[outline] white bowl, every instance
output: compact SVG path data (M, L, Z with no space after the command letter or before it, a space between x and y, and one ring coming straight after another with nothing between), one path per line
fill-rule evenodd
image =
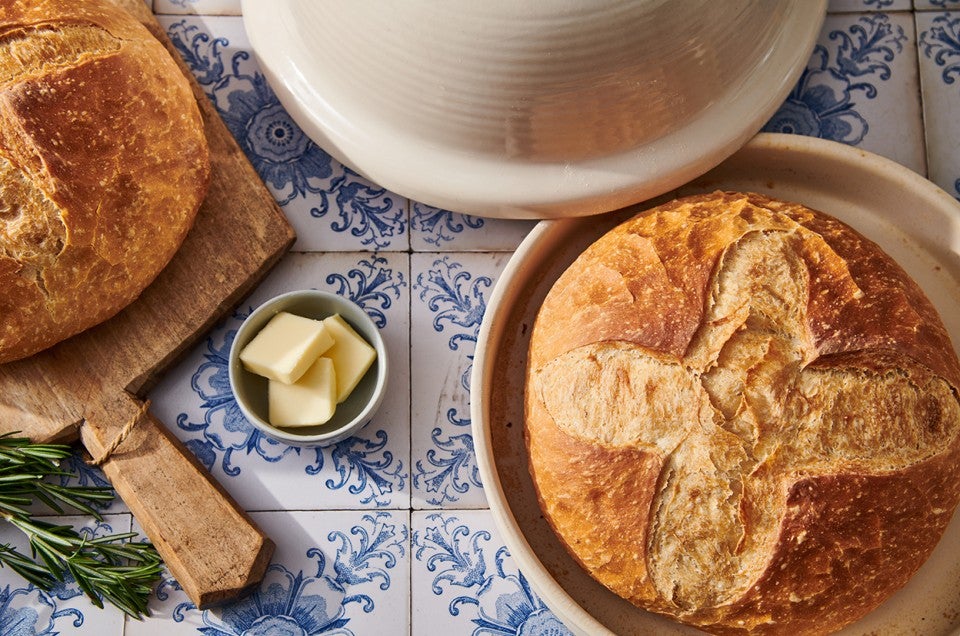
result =
M780 106L807 63L825 16L826 0L539 0L533 3L510 0L404 0L400 2L357 2L353 0L242 0L244 22L255 53L270 84L293 119L327 152L378 184L412 199L455 211L494 217L545 218L600 213L661 194L707 171L748 141Z
M659 636L694 636L702 632L644 611L614 594L587 574L564 548L544 518L528 468L529 459L524 438L524 389L530 329L545 295L565 269L592 241L653 202L598 217L552 220L539 223L510 258L489 299L478 336L470 381L471 424L478 469L493 519L511 555L533 589L574 634L596 636L655 634ZM836 216L876 242L913 277L934 303L956 347L960 344L960 204L933 183L889 160L840 143L796 135L761 134L715 169L663 198L717 190L752 191L804 204ZM928 561L900 591L858 622L845 628L838 636L867 636L877 634L908 634L935 636L960 636L960 514L958 510Z
M298 290L276 296L256 308L239 327L230 349L228 367L229 382L238 406L248 421L255 427L272 439L295 446L329 446L354 435L369 422L381 404L386 389L388 366L385 346L379 330L363 309L345 297L332 293L313 290ZM269 423L268 416L267 379L245 369L239 358L240 352L271 318L281 311L319 320L338 313L345 321L376 350L377 358L348 398L338 405L331 420L322 425L291 428L278 428Z

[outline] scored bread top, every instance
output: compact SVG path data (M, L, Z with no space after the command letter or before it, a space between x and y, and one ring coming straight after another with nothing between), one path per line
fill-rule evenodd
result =
M934 547L960 498L960 475L953 469L960 457L960 366L937 312L909 276L875 245L836 219L804 207L753 194L716 193L677 200L641 214L614 229L588 248L555 283L538 314L529 349L526 426L531 471L545 515L573 556L599 581L638 605L720 633L799 633L832 631L860 617L905 583Z
M190 228L209 182L209 157L200 112L189 84L165 48L140 23L123 11L101 0L7 0L0 2L0 226L0 362L23 358L110 317L134 300L170 260Z

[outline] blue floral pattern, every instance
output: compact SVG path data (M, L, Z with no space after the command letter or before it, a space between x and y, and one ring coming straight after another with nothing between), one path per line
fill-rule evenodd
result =
M284 109L262 73L250 67L255 66L248 51L237 51L226 59L225 49L231 44L224 38L214 38L189 20L182 20L168 27L168 34L175 47L201 85L248 159L282 206L307 198L320 200L310 210L311 217L323 218L334 208L338 218L329 226L336 232L349 232L365 246L380 249L388 246L393 237L403 235L406 230L405 206L396 204L388 192L370 183L351 170L337 163L304 133Z
M355 171L342 166L343 174L332 180L329 189L321 193L321 203L310 211L311 216L321 218L326 217L331 208L330 195L334 198L337 219L329 226L336 232L349 232L353 236L361 238L362 245L378 249L389 246L392 238L401 235L405 232L406 217L404 207L395 205L390 195L385 189L374 186L365 181Z
M435 573L431 586L432 593L439 597L455 587L459 590L448 606L448 613L454 617L471 615L470 622L474 625L472 636L492 636L522 634L530 636L565 636L571 633L532 590L522 572L508 570L512 563L506 547L498 547L493 558L492 574L490 573L484 552L484 546L492 541L491 534L484 530L472 531L455 516L435 513L427 516L427 521L433 524L421 532L415 532L413 538L416 560L424 564L428 572Z
M325 280L335 293L347 297L361 306L379 328L386 327L385 310L389 309L400 295L401 289L408 286L402 274L389 269L385 258L379 256L360 260L357 268L352 269L346 274L336 273L328 275Z
M921 33L919 39L919 46L925 56L933 61L938 67L942 67L941 78L944 84L951 85L955 83L960 76L960 18L950 12L934 17L930 28ZM960 199L960 177L954 181L954 196Z
M54 629L58 620L68 618L72 627L79 627L84 624L85 618L83 612L74 607L61 607L61 603L85 596L70 574L66 573L63 581L58 581L50 591L42 590L29 583L17 589L8 584L0 590L0 634L14 636L26 636L30 635L55 636L60 633ZM105 521L91 521L91 523L77 528L77 532L88 541L114 533L113 527Z
M875 82L888 81L892 72L889 64L902 49L907 37L901 26L892 24L885 13L862 16L845 31L840 30L830 31L828 38L838 44L832 52L821 43L815 47L809 63L783 105L764 127L764 131L808 135L857 146L869 132L869 124L856 107L855 95L871 101L879 93Z
M333 568L337 574L337 581L345 585L355 585L379 581L378 587L383 591L389 588L391 580L387 570L396 566L398 557L404 554L404 543L407 538L406 529L387 522L390 518L386 513L379 513L375 515L364 515L363 520L368 523L369 530L362 526L354 526L351 530L351 534L359 539L359 545L355 546L351 538L342 532L331 532L328 536L329 540L338 544ZM308 556L322 556L318 549L308 550ZM322 564L317 576L323 569Z
M242 469L233 462L233 453L256 454L269 463L279 462L289 454L300 455L304 449L276 442L251 425L242 414L229 387L228 374L229 351L237 329L226 330L220 345L212 336L207 341L204 361L192 377L191 386L201 399L203 422L192 422L188 413L180 413L176 420L178 428L189 433L199 433L200 437L187 440L184 444L210 470L220 455L220 469L229 477L239 476ZM324 452L331 452L331 461L340 477L339 481L328 479L324 484L331 489L347 487L352 494L369 492L362 502L385 506L382 496L404 487L405 475L403 464L386 451L387 433L381 430L372 433L376 441L363 439L372 432L367 427L356 435L331 446L332 450L321 448L310 449L316 454L315 462L305 468L306 474L319 474L325 465ZM246 315L235 312L234 319L242 320Z
M67 617L72 618L72 627L80 627L84 621L84 616L79 610L72 608L58 609L57 598L29 584L25 587L14 589L7 585L0 589L0 634L7 636L56 636L59 632L55 631L57 620Z
M408 536L406 528L393 523L388 513L364 514L362 523L352 527L349 536L342 532L331 532L327 538L335 548L333 562L329 562L325 551L318 546L306 550L306 557L315 560L316 573L308 576L302 569L295 573L282 564L272 563L260 587L249 596L218 610L203 610L202 615L203 626L197 630L208 636L273 636L279 634L299 634L303 635L334 634L345 636L355 634L349 627L348 604L358 604L362 612L369 613L376 609L373 598L362 590L371 585L380 590L389 590L392 581L390 572L404 554ZM173 614L175 622L183 622L189 612L198 611L192 602L177 604ZM168 598L170 589L180 589L174 580L167 579L158 586L157 597L163 599Z
M949 85L955 83L960 75L960 17L955 17L948 13L935 17L930 28L921 33L919 40L921 50L926 57L932 60L943 69L941 76L944 83Z
M344 618L344 606L348 601L344 590L331 577L305 577L301 571L294 575L281 565L271 565L259 590L246 600L226 608L216 614L206 610L203 615L204 628L200 631L208 636L272 636L276 634L354 634L346 626L350 619ZM368 599L355 597L349 600L362 602Z
M428 245L440 246L451 241L466 229L481 229L485 224L485 220L481 217L460 214L417 202L411 202L411 229L422 233L423 239Z
M217 462L226 476L235 477L242 473L234 458L235 454L256 455L266 462L275 463L290 455L300 455L304 449L276 442L251 425L242 414L230 389L228 373L229 352L237 330L223 326L206 340L202 361L191 377L191 389L199 396L202 421L194 421L190 414L182 412L176 416L176 426L192 436L184 443L205 467L212 469ZM351 494L363 494L362 503L378 506L388 505L386 495L405 486L406 474L404 463L387 450L387 432L366 427L357 435L327 448L309 449L316 454L314 462L305 468L307 474L318 475L329 461L339 478L326 480L325 485L331 489L347 488ZM387 261L379 256L359 260L358 266L343 274L328 274L326 281L336 293L346 296L362 307L379 327L386 326L386 312L399 297L406 284L402 274L387 267ZM230 323L239 324L248 316L253 307L234 312ZM325 453L330 453L330 460L325 459Z
M365 439L359 436L352 437L335 444L330 452L330 461L339 478L330 478L325 481L325 486L332 490L348 487L348 492L354 495L362 495L358 501L362 504L372 504L378 507L390 505L389 494L403 489L407 478L403 462L395 458L391 452L385 449L388 440L386 432L380 430L375 433L376 440ZM324 450L317 448L315 462L305 469L308 474L320 474L324 466Z
M483 276L475 278L458 263L451 261L450 257L444 257L435 261L432 268L425 273L419 274L413 289L418 292L419 297L435 315L432 323L435 332L442 332L446 329L445 322L454 332L448 341L449 350L456 351L465 346L469 348L467 359L472 362L472 351L476 343L486 306L484 292L492 286L492 280L488 277ZM471 369L468 364L461 376L461 387L469 392L469 380Z
M79 486L103 488L112 488L112 484L107 479L100 468L88 464L79 451L62 460L61 466L66 474L59 477L60 486ZM93 502L93 507L102 511L111 507L117 500L113 502Z
M207 635L324 634L345 635L408 630L398 605L429 631L437 614L450 633L488 636L510 634L564 636L570 632L544 604L497 537L488 510L469 510L482 494L467 406L473 357L492 279L476 273L466 252L480 251L505 261L521 232L510 222L463 215L398 197L333 159L306 136L281 105L245 43L239 19L184 17L224 3L201 0L168 0L156 6L177 6L181 15L161 17L176 48L301 238L294 250L350 252L350 267L326 268L307 282L355 299L381 328L425 341L451 356L452 378L443 384L442 408L422 410L429 425L420 430L391 424L367 427L361 434L324 449L299 449L272 442L244 421L227 382L227 356L237 328L255 305L247 304L212 330L172 379L163 381L156 404L191 451L240 500L262 504L250 494L276 496L252 515L280 545L264 582L248 596L222 609L197 610L169 574L157 587L151 604L157 615L143 623L127 622L125 634L198 633ZM883 121L872 118L904 82L899 57L907 39L902 14L862 14L902 7L903 0L860 0L843 6L862 13L841 19L850 26L827 30L792 93L765 129L819 136L851 144L868 145L881 136ZM0 582L0 633L56 635L82 625L84 631L98 631L97 618L72 580L47 593L5 577ZM944 85L955 86L960 72L960 15L943 15L915 43ZM78 483L107 486L106 477L77 456L64 465ZM408 280L387 266L386 250L391 262L418 262ZM411 483L418 489L419 502L445 511L409 511ZM917 5L958 6L960 0L917 0ZM409 325L411 296L424 321ZM450 251L448 257L409 253ZM409 516L417 518L416 533L407 528ZM310 495L292 492L307 484ZM420 585L408 599L407 585ZM423 396L412 394L417 409Z
M48 593L51 597L61 601L65 601L82 596L83 592L76 583L72 575L66 573L63 581L58 581ZM93 521L91 525L84 526L77 529L78 534L86 540L91 540L114 533L113 527L108 523L101 521ZM82 613L79 618L82 622ZM6 633L0 630L0 634Z
M469 395L473 353L486 305L484 293L492 286L492 279L481 276L475 278L458 263L451 261L447 256L435 261L431 269L419 275L414 287L420 299L434 315L432 323L435 332L442 332L449 328L453 332L447 341L450 351L465 349L466 366L460 377L460 385L465 394ZM432 429L431 438L435 447L427 452L426 461L417 460L413 480L417 487L436 494L427 499L430 504L457 501L471 486L482 487L475 459L473 439L469 431L471 421L468 413L462 413L456 408L449 408L445 415L447 423L465 432L449 435L439 426Z
M189 433L199 433L201 437L189 439L185 442L186 446L208 470L213 468L220 453L220 468L226 476L236 477L242 470L233 463L234 452L259 455L264 461L277 462L289 453L299 454L301 449L276 442L263 434L245 419L231 391L228 375L230 349L236 334L236 329L229 329L222 333L222 340L218 343L214 334L207 339L204 360L191 378L191 388L201 398L200 407L203 412L203 422L192 422L189 413L183 412L177 415L176 424L182 430ZM241 322L253 311L251 306L245 311L235 311L232 318L236 322Z

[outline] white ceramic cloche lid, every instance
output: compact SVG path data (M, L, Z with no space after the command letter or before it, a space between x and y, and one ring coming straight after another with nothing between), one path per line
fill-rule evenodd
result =
M242 0L244 22L256 56L282 104L306 134L337 159L382 186L407 197L442 208L482 216L510 218L551 218L604 212L667 192L714 167L754 135L781 104L808 60L825 15L827 0L539 0L535 2L453 0L383 3L342 0Z

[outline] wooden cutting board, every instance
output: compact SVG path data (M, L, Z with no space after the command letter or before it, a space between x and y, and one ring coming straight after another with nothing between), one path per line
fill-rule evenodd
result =
M0 432L20 431L35 440L65 442L79 439L93 457L99 457L131 419L136 425L101 467L191 599L200 609L233 599L261 581L275 547L165 426L150 415L142 397L164 370L245 297L294 242L293 230L185 64L181 68L192 83L204 120L211 153L212 176L209 192L192 229L175 258L138 300L107 322L26 360L0 365ZM180 62L167 36L141 0L111 0L137 16Z

